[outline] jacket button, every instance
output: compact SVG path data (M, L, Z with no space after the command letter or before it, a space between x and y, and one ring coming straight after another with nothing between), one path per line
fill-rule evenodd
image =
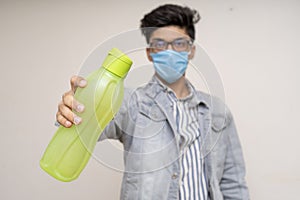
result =
M177 179L178 178L178 174L176 173L175 172L172 176L172 179Z

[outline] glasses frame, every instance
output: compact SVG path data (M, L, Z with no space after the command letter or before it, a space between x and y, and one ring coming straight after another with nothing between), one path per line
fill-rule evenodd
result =
M151 41L149 44L149 48L155 51L156 52L167 50L169 45L171 45L172 49L175 51L179 52L190 51L193 44L193 41L190 40L185 38L177 38L170 42L166 41L162 39L156 38L158 39L153 39L152 43ZM183 41L187 42L187 48L183 50L180 50L176 49L175 44L176 40L177 41L180 40L185 40ZM164 48L160 48L154 47L152 46L154 42L153 41L161 41L165 43Z

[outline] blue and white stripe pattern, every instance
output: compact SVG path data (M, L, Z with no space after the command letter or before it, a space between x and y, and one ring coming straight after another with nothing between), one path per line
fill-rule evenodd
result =
M173 92L169 89L169 93L170 99L173 103L173 108L174 116L176 120L178 131L180 135L180 145L182 153L181 160L180 159L181 165L180 183L179 199L184 200L192 199L195 200L207 200L207 194L208 196L207 188L206 179L204 171L204 163L201 155L200 146L201 137L200 132L198 120L197 116L199 107L197 106L193 107L189 106L189 102L195 97L194 90L191 85L188 84L190 91L190 95L182 99L177 99Z

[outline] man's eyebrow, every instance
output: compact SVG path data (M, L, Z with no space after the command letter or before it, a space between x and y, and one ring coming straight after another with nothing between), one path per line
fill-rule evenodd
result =
M167 41L161 38L153 38L152 40L165 41ZM188 39L185 37L179 37L174 39L171 41L182 39Z
M151 40L155 40L166 41L164 39L160 38L154 38Z

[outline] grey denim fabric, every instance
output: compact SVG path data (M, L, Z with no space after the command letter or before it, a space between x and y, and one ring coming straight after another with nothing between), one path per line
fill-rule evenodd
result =
M124 161L125 171L123 177L121 194L120 199L125 200L178 200L180 170L179 161L181 153L179 146L179 135L176 131L176 124L174 119L170 102L167 96L167 91L153 79L146 86L133 90L126 90L123 103L118 113L105 129L99 139L116 139L123 143L124 149ZM245 180L245 166L241 147L232 116L229 110L223 102L216 98L202 92L196 91L197 100L190 105L193 106L200 106L198 117L198 121L202 138L201 149L204 161L208 187L209 199L214 200L240 199L244 200L249 199L248 189Z

